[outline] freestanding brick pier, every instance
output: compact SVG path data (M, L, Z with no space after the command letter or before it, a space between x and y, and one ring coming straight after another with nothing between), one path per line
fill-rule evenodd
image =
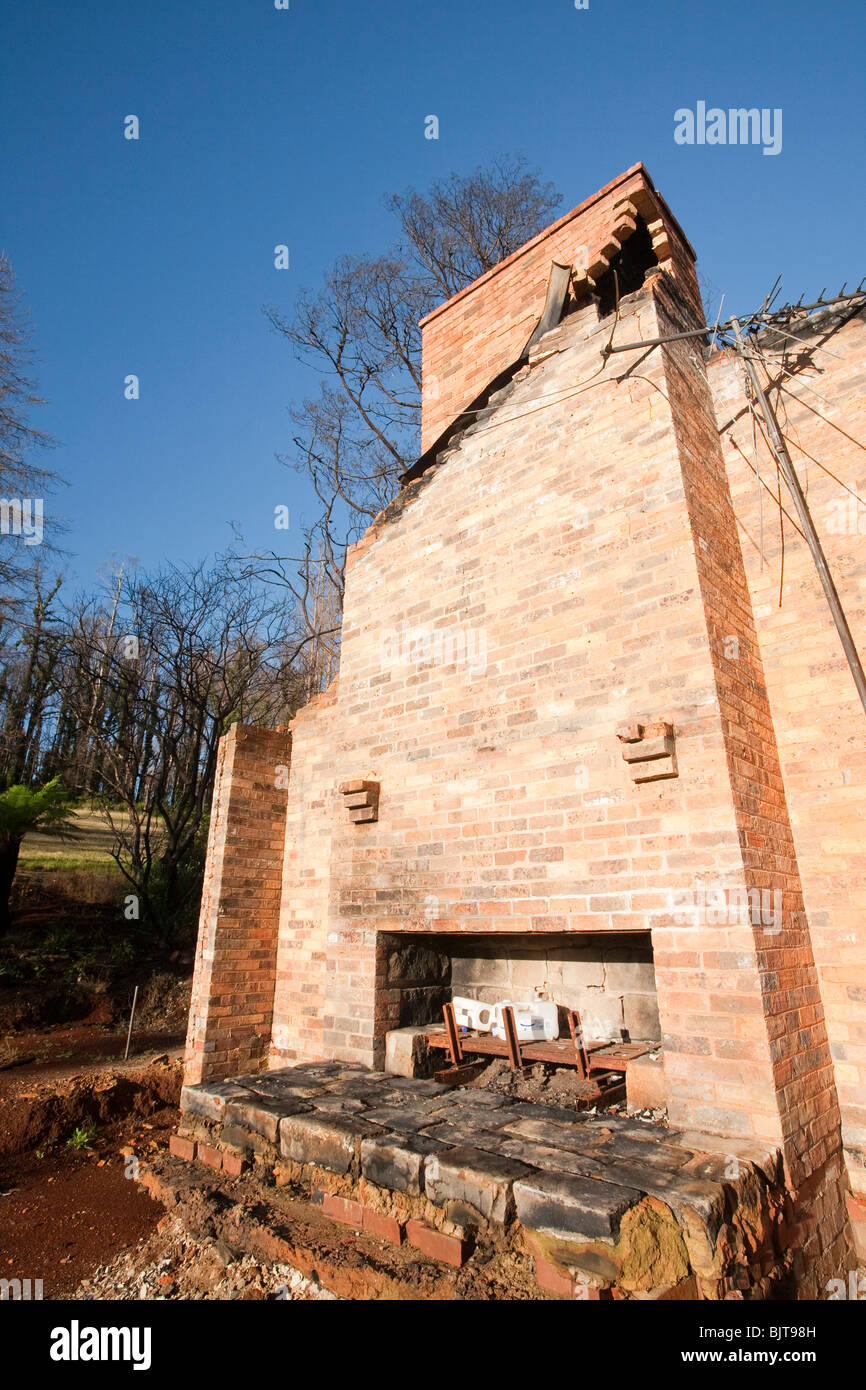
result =
M291 743L288 734L233 725L221 741L210 827L206 871L195 965L195 984L189 1020L185 1076L195 1082L206 1076L233 1074L265 1061L271 1040L281 889L282 857Z
M813 1294L846 1268L866 1192L866 897L862 810L866 779L863 714L804 542L787 521L783 560L773 466L753 435L739 368L704 339L672 336L705 323L690 245L643 167L638 164L424 320L424 457L349 556L339 679L297 715L289 735L232 729L226 740L215 799L189 1035L189 1083L328 1059L381 1068L388 1030L434 1021L454 989L488 999L546 994L614 1036L662 1041L669 1119L693 1132L780 1150L803 1263L803 1287ZM809 465L809 498L856 641L864 641L866 521L848 502L866 493L866 347L862 313L823 313L797 329L807 348L770 337L761 344L772 375L777 366L798 463ZM561 321L523 352L540 319L553 263L573 267ZM672 340L606 356L608 345Z

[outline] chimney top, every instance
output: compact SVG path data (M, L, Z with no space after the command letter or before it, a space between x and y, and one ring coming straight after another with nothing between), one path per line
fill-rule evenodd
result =
M639 162L580 204L422 319L422 450L426 452L451 424L490 384L516 361L539 322L544 308L552 261L570 265L574 288L590 292L641 221L649 231L656 261L684 282L684 287L699 304L699 293L694 272L695 253L643 164Z

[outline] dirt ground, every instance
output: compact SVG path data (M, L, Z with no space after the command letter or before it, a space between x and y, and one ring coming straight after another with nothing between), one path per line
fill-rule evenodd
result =
M34 1153L21 1153L0 1162L0 1269L4 1278L42 1279L44 1299L71 1298L80 1280L116 1256L119 1250L137 1246L153 1232L162 1213L132 1178L128 1164L118 1150L126 1139L140 1151L152 1153L168 1142L168 1134L176 1119L173 1109L158 1113L148 1125L115 1125L98 1134L89 1148L78 1150L59 1145Z
M41 1279L44 1299L72 1297L80 1281L127 1249L135 1249L153 1233L162 1212L133 1179L134 1170L123 1149L149 1159L166 1147L177 1120L183 1036L175 1016L155 1020L163 1025L134 1032L129 1060L123 1060L127 1031L115 1021L107 998L85 1020L7 1031L0 1053L0 1278ZM6 1001L7 1014L29 1016L20 994Z
M72 1024L38 1030L22 1031L14 1038L14 1055L0 1061L0 1096L6 1093L5 1084L10 1085L10 1093L21 1086L26 1086L34 1080L62 1080L77 1069L100 1062L122 1060L125 1044L125 1032L108 1025ZM132 1058L146 1053L182 1045L184 1034L177 1032L165 1033L159 1030L148 1029L135 1034L131 1051ZM8 1041L6 1047L11 1055L12 1050Z
M125 1251L136 1251L153 1233L163 1212L134 1179L129 1154L145 1160L162 1152L177 1121L183 1047L191 981L191 948L182 946L167 956L137 939L118 911L120 887L111 876L106 827L98 817L81 813L75 865L68 865L69 844L31 837L15 885L13 927L0 943L0 1278L41 1280L44 1299L71 1297L81 1281ZM124 1060L131 999L137 984L138 993L129 1060ZM54 868L33 868L30 855L57 856Z

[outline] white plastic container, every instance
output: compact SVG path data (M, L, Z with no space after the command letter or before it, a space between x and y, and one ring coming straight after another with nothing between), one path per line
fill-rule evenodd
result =
M558 1007L554 1001L536 1000L529 1002L515 1002L508 1000L502 1000L494 1006L493 1036L501 1039L505 1038L502 1010L509 1004L513 1011L518 1038L519 1042L550 1041L559 1038Z
M481 1032L489 1032L492 1026L494 1017L494 1006L466 997L454 997L452 1001L454 1007L456 1020L458 1027L465 1027L474 1029Z

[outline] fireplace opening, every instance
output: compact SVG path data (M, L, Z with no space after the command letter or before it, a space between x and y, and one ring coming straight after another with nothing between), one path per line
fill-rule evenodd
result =
M661 1035L650 933L545 935L544 941L528 941L526 936L380 933L379 941L379 976L386 1029L441 1025L443 1006L455 998L470 998L491 1006L506 1000L516 1004L544 1000L558 1005L560 1036L568 1036L567 1010L578 1010L587 1041L660 1043Z

